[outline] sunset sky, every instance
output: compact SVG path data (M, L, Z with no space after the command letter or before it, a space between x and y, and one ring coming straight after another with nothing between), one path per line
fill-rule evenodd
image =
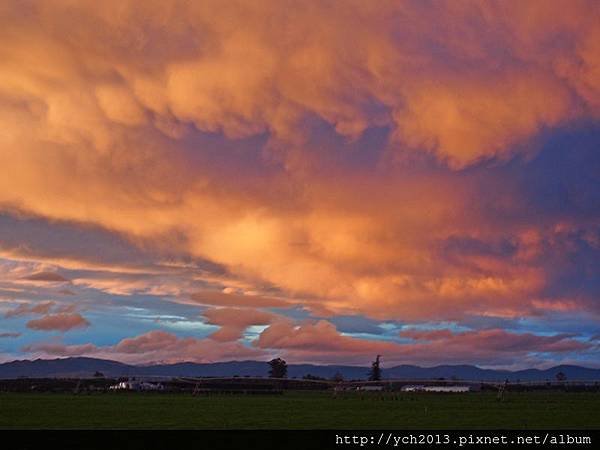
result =
M505 368L546 367L563 363L600 367L600 1L351 1L233 1L0 1L0 361L85 355L133 363L286 359L289 363L368 364L380 353L384 364L469 364Z

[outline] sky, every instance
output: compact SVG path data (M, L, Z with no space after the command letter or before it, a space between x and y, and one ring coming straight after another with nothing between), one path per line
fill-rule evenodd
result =
M285 359L289 362L365 365L381 354L383 366L461 364L514 369L570 364L600 367L600 3L593 0L531 1L283 1L10 1L0 3L0 360L88 356L134 363Z

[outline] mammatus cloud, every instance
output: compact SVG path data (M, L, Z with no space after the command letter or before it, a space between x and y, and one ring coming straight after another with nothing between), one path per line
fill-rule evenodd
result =
M220 341L223 349L240 350L238 339L249 325L269 326L257 342L310 342L301 327L359 350L362 340L334 334L327 322L291 328L289 339L274 339L282 324L268 316L267 308L303 308L315 317L364 316L374 320L459 323L472 316L508 320L544 320L557 312L598 318L597 258L600 252L597 175L598 119L600 115L600 6L595 1L420 2L308 2L292 9L286 2L263 0L252 2L102 2L4 3L0 8L0 146L0 257L8 261L0 272L0 294L7 317L39 313L34 326L59 326L55 315L65 314L74 323L75 312L34 311L22 301L62 301L50 291L69 281L69 292L92 294L99 308L119 304L114 298L144 296L173 304L193 306L211 323L221 327L207 343ZM489 338L475 331L446 337L459 358L471 358L466 348ZM412 347L432 346L431 354L444 359L433 341L414 340ZM190 355L201 351L197 341L184 341ZM561 335L551 324L547 324L546 334ZM122 309L133 318L147 313Z
M258 279L297 295L321 297L329 307L388 313L414 314L428 298L462 297L466 308L506 302L507 297L523 299L534 295L545 282L543 271L511 264L455 273L437 265L431 253L432 240L455 234L497 233L477 206L478 181L431 174L424 176L374 176L346 173L332 180L306 168L324 168L330 146L311 121L324 122L339 139L356 139L370 127L386 127L392 131L380 164L421 152L430 153L457 170L487 158L503 159L518 151L531 152L531 146L520 147L542 129L598 114L598 85L595 80L597 21L592 20L595 2L574 2L558 20L546 13L553 7L518 3L496 5L444 2L425 9L419 2L387 3L374 7L359 2L341 9L316 3L291 14L281 2L232 3L220 20L209 6L173 4L142 6L132 3L82 4L32 5L32 14L21 14L18 2L3 9L2 115L6 124L1 145L7 175L0 186L0 201L44 217L97 224L139 239L184 234L183 242L172 242L179 250L220 263L242 277ZM228 144L194 142L194 134L220 133L226 143L258 135L269 135L261 153L288 150L259 161L259 175L220 166L209 149ZM280 166L269 169L268 159L283 158ZM548 45L559 35L566 45ZM517 195L507 207L520 208Z

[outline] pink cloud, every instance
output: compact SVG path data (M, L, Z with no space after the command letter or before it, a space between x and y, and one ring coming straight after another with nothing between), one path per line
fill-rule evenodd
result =
M133 338L124 339L112 347L100 349L101 352L121 360L132 361L155 361L176 362L183 361L210 362L218 360L229 360L239 358L255 358L260 357L265 353L255 349L249 348L237 342L218 342L212 339L199 339L191 337L181 338L165 331L155 330Z
M352 361L357 363L366 364L377 354L384 355L385 359L391 363L437 364L444 363L501 364L513 363L534 353L542 352L557 353L579 352L590 350L593 345L575 340L571 334L560 334L545 336L528 333L513 333L498 329L454 333L448 330L423 331L409 330L401 333L401 337L407 337L416 341L411 343L401 343L386 341L361 339L344 335L338 332L333 324L326 321L308 322L297 324L290 321L277 321L264 330L254 344L260 348L281 351L289 360L307 362L313 361L332 362Z
M114 350L119 353L145 353L158 351L162 351L166 349L172 348L180 342L180 339L176 336L170 333L164 331L156 330L131 338L126 338L122 340L116 345L114 346Z
M323 320L312 322L308 321L297 324L287 320L277 320L267 327L250 347L234 341L220 341L209 338L180 337L168 332L157 330L122 340L114 345L99 347L92 344L76 345L66 345L54 342L43 342L27 346L22 350L36 356L67 356L84 355L117 360L130 363L173 362L189 361L202 362L247 359L264 360L276 355L282 356L290 363L306 362L323 363L368 364L376 354L381 354L388 365L405 363L427 365L450 363L454 364L465 363L485 365L517 365L525 361L542 362L534 355L540 352L562 355L593 350L593 343L581 342L566 334L545 336L528 333L513 333L497 329L454 333L443 330L432 332L405 331L403 335L415 341L407 343L362 339L341 334L330 322Z
M54 342L40 342L29 345L23 347L22 350L26 352L48 356L52 356L69 357L87 355L93 355L98 351L98 347L95 345L90 343L79 345L65 345L61 343Z
M77 313L55 313L46 315L41 318L28 321L26 326L31 329L45 331L59 331L64 332L78 328L86 328L91 324L84 317Z
M237 342L219 342L212 339L199 339L191 337L182 338L170 333L160 330L154 330L135 337L126 338L111 346L97 346L93 344L73 345L66 345L59 342L48 343L44 342L33 344L22 349L34 355L45 356L79 356L83 355L116 360L128 363L137 364L156 362L172 363L185 361L200 362L212 362L222 360L249 359L263 359L266 353L259 349L247 347Z
M374 352L389 353L396 350L396 344L388 342L359 339L340 334L332 323L324 320L313 322L307 321L299 324L286 320L281 320L274 323L265 329L254 343L258 348L278 349L308 356L312 353L316 356L320 354L327 354L331 357L343 354L370 354Z
M455 349L466 348L476 350L504 352L524 352L528 351L543 352L565 352L583 350L589 348L588 344L573 339L574 334L537 335L530 333L514 333L501 329L487 329L474 331L458 332L454 333L449 330L440 330L428 331L408 330L400 332L400 336L409 338L419 342L427 342L434 346L438 344L442 345L449 349Z
M8 318L15 317L32 314L47 314L52 308L56 303L52 301L45 301L35 304L19 304L15 309L9 310L5 313L5 317Z

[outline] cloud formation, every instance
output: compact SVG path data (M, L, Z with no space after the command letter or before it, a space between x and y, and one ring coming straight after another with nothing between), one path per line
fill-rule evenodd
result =
M219 330L208 336L215 340L225 342L234 341L242 337L243 332L249 327L255 325L265 325L271 323L275 315L267 312L253 309L229 308L214 308L203 311L202 315L206 318L208 324L220 326Z
M33 319L27 322L26 326L30 329L44 331L57 331L66 332L78 328L84 328L89 326L91 324L85 318L78 313L58 313L54 314L48 314L38 319Z
M530 333L514 333L499 329L492 329L454 333L449 330L421 331L403 331L399 335L411 339L415 342L396 342L360 339L344 335L338 332L333 324L323 320L315 322L307 322L299 324L282 321L276 322L263 331L256 343L259 348L283 350L285 356L295 361L349 361L367 365L375 354L384 354L388 364L411 363L417 362L423 364L462 363L489 364L493 361L497 364L513 365L518 363L520 359L535 360L535 353L544 353L559 354L594 349L591 344L578 341L569 334L559 334L548 336L535 335Z
M299 352L300 343L353 349L344 356L383 350L413 358L396 331L386 331L385 323L449 323L459 327L468 321L544 322L547 336L564 336L564 317L586 316L591 324L599 321L600 195L597 185L600 102L600 6L593 0L476 2L305 2L300 6L274 0L218 2L112 1L5 2L0 8L0 150L0 309L16 326L63 331L88 324L75 310L43 309L46 301L65 308L80 301L101 317L85 330L93 334L95 326L114 331L106 317L125 317L142 337L157 320L195 336L150 335L145 338L166 348L146 356L167 358L166 349L198 357L205 341L222 343L220 355L257 351L264 346ZM522 350L551 348L552 343L513 330L449 330L444 342L460 358L470 358L467 347L492 364L476 343L506 340ZM383 338L374 345L355 329L348 335L335 331L336 317L360 317L370 324L365 333ZM438 340L416 339L410 345L443 359ZM294 327L276 315L293 313L302 310L315 322ZM554 344L584 354L577 337L563 337ZM267 327L252 347L244 333L254 327ZM36 313L46 316L21 324L17 318Z
M219 360L230 360L238 358L248 359L264 357L264 352L250 348L235 342L219 342L208 339L180 338L170 333L160 330L156 330L137 336L124 339L112 346L101 347L91 344L66 345L59 342L39 343L27 346L23 350L33 354L51 356L77 356L86 355L113 359L129 363L137 363L158 362L171 363L189 361L210 363Z
M297 324L291 321L279 320L268 326L251 347L230 340L214 339L180 338L173 334L160 330L154 330L138 336L124 339L111 346L97 346L92 343L68 345L58 342L42 342L26 346L23 350L38 356L91 356L114 359L128 363L153 362L165 362L172 363L185 361L210 362L217 360L239 360L254 358L265 360L275 355L280 355L290 362L345 363L367 365L376 353L385 355L386 364L416 363L429 365L451 363L469 363L486 365L519 366L524 361L534 364L544 362L536 354L545 353L558 357L577 351L593 351L593 344L578 341L568 334L544 336L527 333L513 333L495 329L474 332L454 333L444 330L436 332L404 333L417 343L388 342L355 338L339 333L333 325L327 321L305 322Z
M56 282L61 283L68 282L68 280L59 274L52 272L38 272L25 277L24 279L32 281L52 282Z
M35 304L26 304L28 303L19 304L16 308L6 311L4 315L5 318L17 317L20 316L34 314L47 314L52 308L56 304L52 301L46 301Z

